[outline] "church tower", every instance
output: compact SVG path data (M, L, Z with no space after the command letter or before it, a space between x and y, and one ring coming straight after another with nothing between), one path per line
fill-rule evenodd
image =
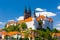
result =
M27 17L27 8L25 6L24 13L24 21Z
M26 13L28 13L28 17L31 17L31 10L29 6L28 12Z
M28 10L27 9L25 6L24 13L24 20L30 17L31 17L31 11L30 6Z

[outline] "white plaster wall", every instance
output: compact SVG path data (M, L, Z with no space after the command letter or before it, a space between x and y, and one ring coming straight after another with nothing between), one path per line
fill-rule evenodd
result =
M45 30L48 26L49 28L49 24L48 20L43 20L43 26L42 26Z
M15 24L9 24L11 25L7 24L7 28L8 27L13 25L16 26L16 22Z
M17 38L17 33L16 35L12 35L12 37ZM19 39L21 36L22 35L18 35Z
M53 28L53 22L49 22L47 19L45 22L45 28L49 27L52 31Z
M31 29L36 30L38 27L38 23L34 17L33 20L30 22L26 22L27 26L27 28L33 28Z
M53 27L53 22L49 22L49 27L52 31Z
M39 26L37 21L34 17L33 20L30 22L26 22L27 26L27 28L32 28L33 30L37 30L35 29L39 28ZM53 22L49 22L46 18L46 20L42 20L43 23L42 28L46 29L48 26L51 30L53 27Z
M16 25L16 23L12 24L14 23L10 24L11 25L17 26Z
M4 39L4 35L2 33L2 39Z
M39 25L36 19L34 18L33 17L34 24L36 28L39 28Z
M43 19L43 23L42 28L46 29L46 25L47 23L46 22L48 21L44 20Z

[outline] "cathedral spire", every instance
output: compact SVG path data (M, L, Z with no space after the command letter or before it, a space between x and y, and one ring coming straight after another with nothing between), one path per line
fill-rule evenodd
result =
M28 17L31 17L31 8L29 6L28 11Z
M28 11L29 12L31 12L31 8L29 6Z
M25 5L24 13L27 13L27 9Z
M27 17L27 9L25 5L24 14L24 19L28 18Z

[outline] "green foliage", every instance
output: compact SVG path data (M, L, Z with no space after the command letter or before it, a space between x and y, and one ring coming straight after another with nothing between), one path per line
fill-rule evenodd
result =
M26 29L27 27L26 23L22 23L21 26L22 29Z
M26 36L24 39L25 40L29 40Z
M58 30L54 28L52 31L53 33L57 33L58 31Z
M27 27L26 23L21 23L23 24L18 25L20 24L14 25L12 25L7 28L8 27L6 27L2 29L8 32L13 31L20 31L21 29L19 28L26 29Z
M35 40L57 40L57 38L52 38L51 33L55 33L59 31L55 29L51 30L47 27L46 29L34 30L34 32L38 33L36 37L35 36ZM27 38L29 34L28 32L30 32L27 28L27 27L26 23L23 23L19 25L17 23L16 27L15 25L9 26L7 29L6 27L2 29L8 32L13 31L19 31L20 33L21 29L19 28L26 29L28 30L25 30L26 36ZM38 22L41 28L42 28L42 21L40 21ZM23 39L26 40L28 40L28 38ZM31 30L32 30L32 29L31 28Z
M47 40L58 40L56 38L52 38L51 33L53 32L48 28L46 29L42 30L44 29L38 30L38 31L40 35L39 35L37 39L40 38L40 40L44 40L42 39Z
M20 31L19 25L14 26L16 25L11 25L13 26L9 26L7 29L6 27L2 29L8 32L13 31Z
M24 38L20 38L20 40L30 40L26 37Z
M52 38L52 40L59 40L56 38Z
M38 23L40 27L41 30L42 28L42 24L44 23L40 20L39 22L38 20Z
M43 22L41 20L37 22L40 24L38 25L42 25Z

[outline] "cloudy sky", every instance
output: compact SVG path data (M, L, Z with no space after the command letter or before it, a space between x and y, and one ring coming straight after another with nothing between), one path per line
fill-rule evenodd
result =
M37 10L36 15L39 16L39 14L46 16L47 15L49 17L53 18L54 22L54 27L58 28L59 30L60 26L59 28L60 24L60 0L0 0L0 28L3 28L5 24L9 21L14 20L16 21L20 19L21 18L22 20L23 18L24 12L24 8L25 6L29 7L30 5L32 12L35 10L36 12ZM33 13L31 14L33 15ZM22 17L20 17L20 16L21 16ZM57 27L57 25L58 25L58 26Z

